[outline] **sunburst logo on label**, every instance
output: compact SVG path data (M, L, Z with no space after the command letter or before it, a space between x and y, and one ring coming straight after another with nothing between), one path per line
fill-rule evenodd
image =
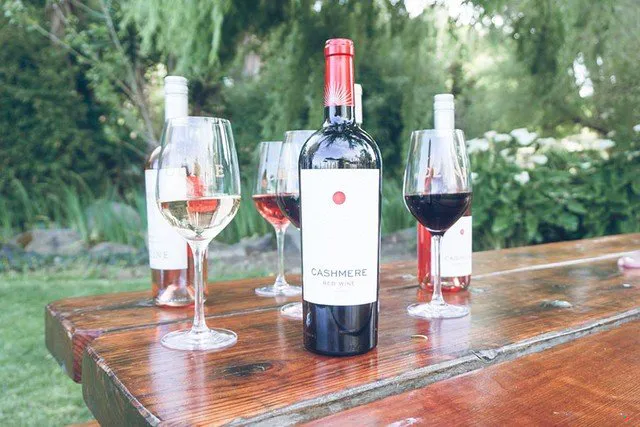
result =
M353 105L352 91L348 90L343 86L337 83L333 82L325 86L324 101L325 106L334 106L349 105Z

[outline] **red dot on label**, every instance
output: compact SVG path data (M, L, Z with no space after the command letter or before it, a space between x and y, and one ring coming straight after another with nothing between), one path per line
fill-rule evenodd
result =
M464 229L460 229L460 234L463 235L464 235Z
M333 194L333 202L338 205L340 205L344 203L346 199L346 196L343 192L339 191L338 191Z

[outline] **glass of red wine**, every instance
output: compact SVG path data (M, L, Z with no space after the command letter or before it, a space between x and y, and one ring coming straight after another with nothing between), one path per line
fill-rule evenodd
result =
M285 133L285 137L280 152L278 167L277 189L277 202L282 212L290 221L293 226L300 229L299 180L299 176L298 165L299 157L302 147L306 141L315 131L311 130L293 130ZM286 317L296 320L302 320L302 304L299 302L285 304L281 308L281 314Z
M278 203L276 190L279 158L282 145L282 141L268 141L259 143L258 151L259 155L258 170L253 195L253 200L256 208L263 218L269 222L275 229L277 245L278 267L277 276L273 284L254 289L258 296L267 297L290 296L302 295L302 287L288 284L285 278L284 267L284 240L286 230L290 223L289 217L285 216Z
M419 130L412 133L407 163L405 171L403 192L406 206L411 213L432 235L433 295L430 303L411 304L407 310L411 316L428 319L443 318L454 318L466 316L469 312L467 307L447 304L443 298L441 288L440 261L440 248L442 236L466 211L471 201L472 195L469 160L466 150L464 135L461 130Z
M209 244L233 219L240 205L241 188L237 157L230 122L224 119L204 117L184 117L167 120L161 140L162 148L159 156L156 186L156 201L163 217L188 243L194 255L194 267L195 297L193 325L191 329L174 331L163 336L161 342L166 347L179 350L217 350L232 346L237 342L237 335L228 329L208 329L204 314L204 257Z

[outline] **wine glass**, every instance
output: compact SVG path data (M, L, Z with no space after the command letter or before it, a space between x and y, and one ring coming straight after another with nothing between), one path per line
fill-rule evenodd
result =
M253 194L253 200L256 208L263 218L273 226L276 234L278 261L278 272L275 282L271 285L255 288L256 295L264 297L293 296L301 295L302 287L288 284L285 278L284 267L284 245L285 231L291 221L284 215L277 202L276 186L279 156L282 145L282 141L268 141L259 143L259 160L257 176Z
M469 161L465 145L464 134L459 130L419 130L412 133L404 179L403 193L406 206L411 213L432 235L433 295L430 303L412 304L407 309L411 316L430 319L463 317L469 313L468 307L447 304L443 298L441 289L440 262L441 239L444 234L466 211L471 201L472 195Z
M161 340L162 344L169 348L181 350L217 350L234 345L237 341L237 334L227 329L209 329L205 321L203 304L204 300L203 290L205 283L203 259L210 241L222 231L234 217L239 207L241 191L237 157L230 122L226 119L203 117L184 117L167 120L162 137L162 148L159 158L156 192L156 200L163 217L188 243L194 255L195 310L192 328L168 333Z
M306 141L315 131L311 130L294 130L286 132L279 157L277 186L278 204L284 214L296 228L300 229L299 181L298 161L302 147ZM298 302L283 305L280 311L283 316L297 320L302 320L302 304Z

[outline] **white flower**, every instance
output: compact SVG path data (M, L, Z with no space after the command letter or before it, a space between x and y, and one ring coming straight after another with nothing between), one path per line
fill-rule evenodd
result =
M535 147L521 147L516 150L516 154L515 163L522 169L533 169L536 165L531 161L531 157L535 151Z
M494 135L494 138L493 138L495 142L507 142L511 140L513 138L508 134L502 134L501 133Z
M575 167L571 167L569 170L570 174L572 175L576 175L577 173L577 169Z
M522 172L514 175L514 180L518 182L519 184L524 185L530 181L530 177L528 171L524 171Z
M479 138L475 139L472 139L467 141L468 151L468 153L481 152L487 151L489 148L489 141L483 138Z
M580 167L583 169L589 169L591 166L592 165L591 162L584 162L580 164Z
M557 139L549 137L547 138L539 138L537 141L537 143L541 146L551 146L555 145L557 141L555 140Z
M541 138L537 139L536 143L537 143L541 152L547 152L552 150L561 148L559 141L554 138L548 137L550 138Z
M609 139L601 139L597 141L598 149L602 150L606 150L615 146L616 145L615 142Z
M561 144L564 149L570 152L572 152L583 151L584 149L583 145L577 142L565 138L561 140Z
M517 155L522 156L529 156L535 153L535 147L518 147L516 151Z
M533 163L537 164L542 165L546 164L548 162L548 158L546 155L542 154L535 154L530 157L530 159Z
M633 130L636 132L640 133L640 124L636 124L638 125L633 126Z
M472 171L471 176L472 183L475 183L476 182L478 178L478 174L474 172L473 173Z
M538 135L534 132L530 132L525 128L519 128L511 131L511 135L517 140L518 144L525 146L530 144L536 139Z
M499 154L506 160L511 160L513 159L509 152L512 151L508 148L506 148L501 150L500 150Z
M487 139L493 139L497 134L497 132L492 130L484 133L484 137ZM638 125L639 127L638 131L640 131L640 125Z

